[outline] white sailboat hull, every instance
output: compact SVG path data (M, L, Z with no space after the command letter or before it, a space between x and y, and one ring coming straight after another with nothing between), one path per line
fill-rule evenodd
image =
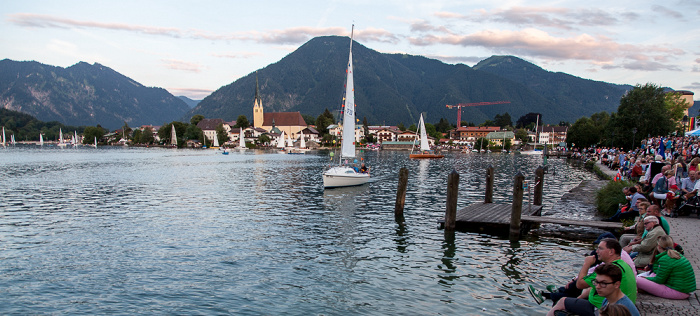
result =
M543 151L539 150L531 150L527 151L521 151L520 154L529 155L542 155L543 153Z
M323 174L323 178L324 188L328 188L343 187L363 185L369 181L370 177L369 173L358 173L352 168L344 166L338 166L331 168Z

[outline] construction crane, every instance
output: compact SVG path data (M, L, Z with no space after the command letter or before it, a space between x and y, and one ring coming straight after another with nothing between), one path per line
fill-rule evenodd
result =
M510 101L495 101L493 102L489 102L467 103L461 103L454 105L446 105L447 108L451 109L456 108L458 109L457 116L457 126L459 127L461 123L461 115L462 107L479 106L484 105L501 104L510 103Z

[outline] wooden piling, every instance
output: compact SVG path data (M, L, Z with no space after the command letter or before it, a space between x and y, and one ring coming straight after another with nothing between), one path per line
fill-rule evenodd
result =
M485 198L484 203L493 203L493 195L494 173L494 167L490 164L487 169L486 182L486 187Z
M457 202L458 192L459 174L454 170L448 175L447 200L446 204L445 225L445 231L454 231L455 227L456 220Z
M544 184L544 170L542 166L541 166L536 169L535 174L535 178L534 197L533 204L536 205L542 205L543 186Z
M403 217L403 213L405 204L405 200L407 188L408 174L408 168L401 168L399 172L399 178L396 198L395 207L395 218L399 218Z
M524 177L522 173L518 172L514 179L513 195L513 199L511 211L511 217L509 234L509 238L511 241L515 241L519 240L520 236L520 226L522 209L523 199L523 187Z

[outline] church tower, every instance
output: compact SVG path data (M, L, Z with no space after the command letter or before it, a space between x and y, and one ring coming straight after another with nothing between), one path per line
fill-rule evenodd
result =
M259 94L259 89L257 71L256 74L256 82L255 95L253 109L253 126L256 128L262 128L264 121L263 108L261 100Z

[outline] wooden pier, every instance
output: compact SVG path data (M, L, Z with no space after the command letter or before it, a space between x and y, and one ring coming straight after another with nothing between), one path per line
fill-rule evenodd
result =
M453 171L448 180L448 198L445 219L437 221L444 230L475 230L486 233L498 235L509 235L510 240L517 240L523 235L527 233L533 224L548 223L569 226L581 226L592 227L609 230L617 230L623 228L622 223L585 220L566 219L540 216L542 211L542 193L544 181L544 168L540 167L535 171L534 199L533 203L523 206L523 175L519 173L514 177L513 204L504 204L492 203L494 172L493 167L489 166L486 176L486 192L484 202L474 204L456 211L458 174Z

